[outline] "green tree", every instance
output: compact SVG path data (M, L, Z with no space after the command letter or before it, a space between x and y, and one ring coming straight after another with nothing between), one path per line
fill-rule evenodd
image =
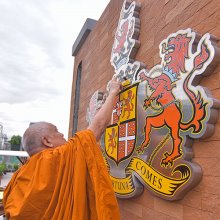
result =
M18 164L14 164L13 166L15 171L18 170L19 166Z
M12 168L12 166L13 165L9 164L8 163L7 168L10 172Z
M0 176L2 176L6 168L6 166L5 162L1 162L3 163L0 163Z
M21 140L21 136L19 135L14 135L10 138L12 139L9 141L11 145L11 150L14 151L19 151L20 150Z

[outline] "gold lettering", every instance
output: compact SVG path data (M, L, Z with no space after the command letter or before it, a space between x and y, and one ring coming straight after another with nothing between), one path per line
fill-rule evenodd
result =
M150 170L147 170L146 178L150 181L151 181L152 175L153 174L148 171Z
M155 176L154 175L152 184L155 186L158 186L156 185L157 179L157 177Z
M137 167L139 166L137 165L141 165L141 164L138 160L136 163L136 169L139 170L141 169Z
M121 190L128 190L129 188L128 183L127 182L123 182L112 180L113 186L114 189Z
M162 180L161 177L158 181L158 185L159 183L158 188L159 189L163 188L162 187Z
M148 170L146 166L142 165L138 160L136 163L136 171L139 171L141 175L141 176L145 176L147 182L148 181L152 184L159 189L163 188L162 187L162 179L158 179L158 177L154 175L149 171L151 170Z
M146 169L143 165L141 168L141 171L142 175L145 175L146 171Z

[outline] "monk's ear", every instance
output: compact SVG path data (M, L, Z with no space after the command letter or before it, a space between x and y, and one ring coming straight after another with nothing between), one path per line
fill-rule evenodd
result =
M54 147L52 143L51 143L49 138L45 136L46 137L42 137L41 140L44 146L48 147L49 148L53 148Z

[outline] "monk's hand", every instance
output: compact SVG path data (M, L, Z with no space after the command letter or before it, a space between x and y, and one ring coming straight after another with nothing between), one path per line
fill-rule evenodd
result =
M112 79L109 83L108 85L108 89L109 95L111 94L116 96L119 92L122 85L121 84L117 79L118 78L114 75Z

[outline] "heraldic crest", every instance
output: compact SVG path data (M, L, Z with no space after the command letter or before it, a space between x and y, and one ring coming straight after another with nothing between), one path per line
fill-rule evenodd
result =
M200 138L205 138L212 135L218 116L219 101L212 98L209 91L198 84L203 77L212 73L215 67L220 61L220 51L215 37L208 34L201 36L190 29L181 30L171 34L159 44L160 63L148 70L145 64L140 61L135 60L135 56L141 44L138 39L141 26L139 17L140 7L135 1L131 3L125 0L122 7L113 45L110 61L118 77L123 83L123 89L116 98L111 123L107 128L102 138L102 146L103 154L117 196L121 198L127 198L135 196L141 193L144 186L155 195L167 200L176 200L181 198L202 179L202 171L199 165L192 161L192 149L193 139Z

